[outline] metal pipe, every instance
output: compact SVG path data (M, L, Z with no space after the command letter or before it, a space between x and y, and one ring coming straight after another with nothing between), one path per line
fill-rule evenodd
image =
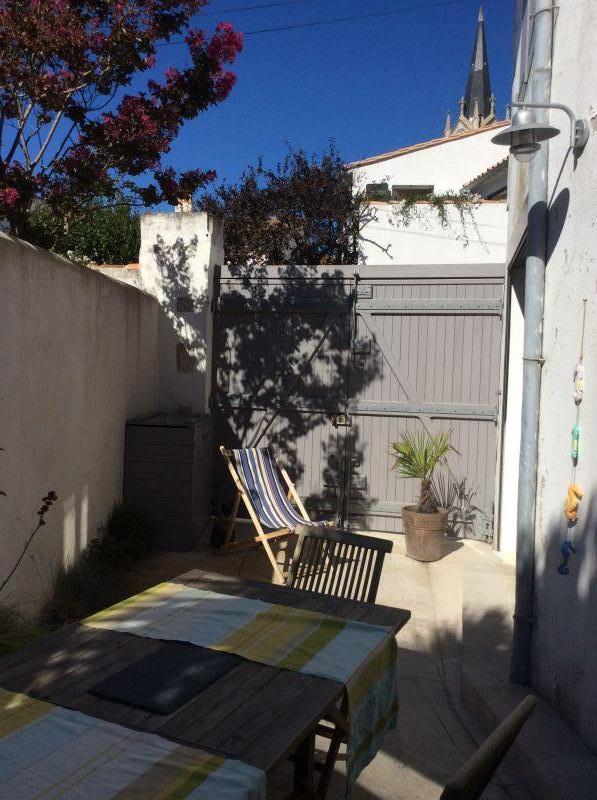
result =
M537 486L539 415L541 380L543 362L542 345L547 226L547 196L548 145L545 141L529 165L528 180L528 219L525 281L523 383L517 526L516 590L510 677L513 683L528 684L530 675L530 661L534 598L536 496ZM531 103L549 104L551 83L552 21L552 6L552 0L534 0L534 29L531 79ZM547 113L545 109L539 109L539 121L545 121Z

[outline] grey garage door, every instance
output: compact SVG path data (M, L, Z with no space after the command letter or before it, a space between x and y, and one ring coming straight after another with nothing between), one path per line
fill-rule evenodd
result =
M398 478L391 470L390 444L405 430L451 430L457 454L451 458L451 470L477 489L475 535L491 537L496 463L497 400L499 387L503 268L489 264L440 267L251 267L223 268L216 298L213 392L212 403L216 417L216 442L247 446L274 411L278 412L262 443L272 445L280 461L289 469L313 513L336 517L339 523L353 528L397 532L401 530L401 507L416 498L416 482ZM225 505L231 489L216 457L214 493L217 505ZM305 367L318 345L316 357Z

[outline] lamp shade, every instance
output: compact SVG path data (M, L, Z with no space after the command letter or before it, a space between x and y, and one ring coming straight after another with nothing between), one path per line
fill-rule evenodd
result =
M537 121L532 110L527 108L522 108L513 115L511 125L490 139L494 144L509 146L516 155L516 148L526 145L536 144L554 137L560 133L560 129ZM535 147L535 151L539 148Z

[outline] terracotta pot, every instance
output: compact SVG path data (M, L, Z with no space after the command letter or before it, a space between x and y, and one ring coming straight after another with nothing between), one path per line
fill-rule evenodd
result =
M449 513L447 509L439 509L434 513L424 513L417 511L417 506L405 506L402 510L402 515L406 544L406 555L418 561L429 562L439 560L444 555L444 539Z

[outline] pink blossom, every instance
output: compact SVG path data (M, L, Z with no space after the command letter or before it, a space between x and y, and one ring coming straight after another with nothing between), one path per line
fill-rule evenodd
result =
M12 187L7 187L0 190L0 204L1 204L9 208L13 207L17 204L21 197L20 192L16 188Z

